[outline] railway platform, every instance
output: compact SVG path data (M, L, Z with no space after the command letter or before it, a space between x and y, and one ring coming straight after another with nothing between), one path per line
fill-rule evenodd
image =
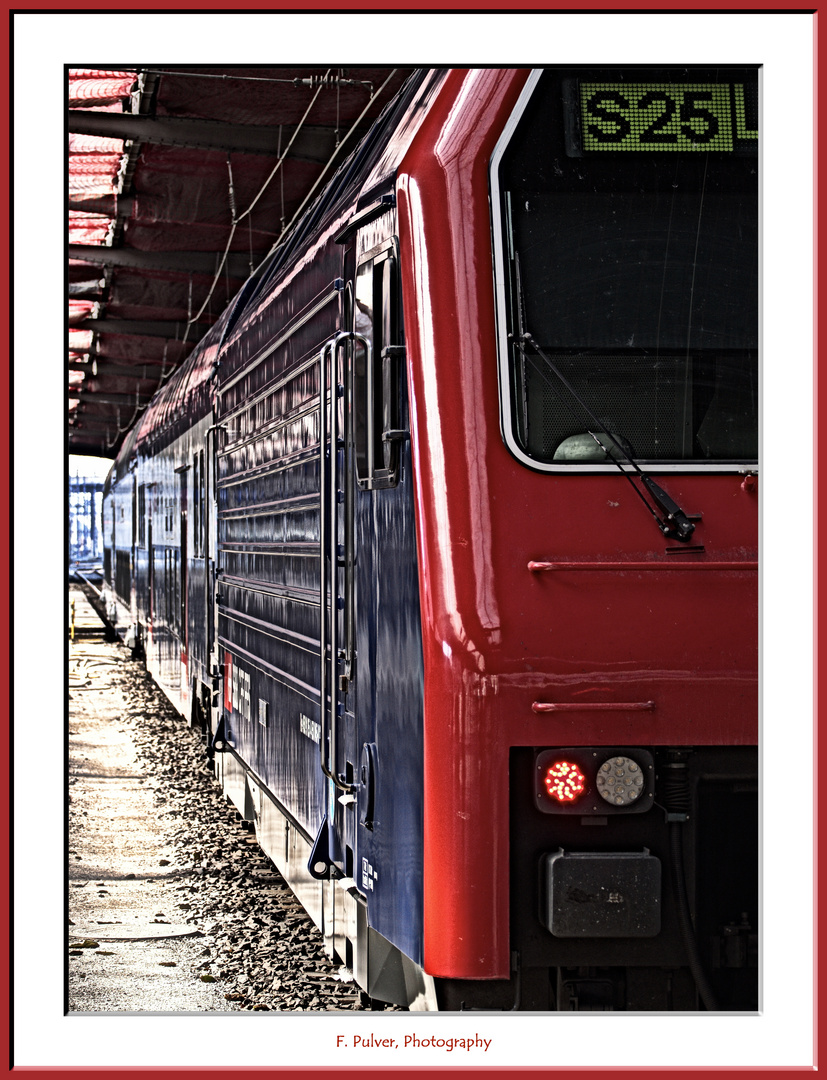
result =
M138 752L128 715L130 706L123 647L106 639L106 628L82 590L70 587L70 611L74 617L69 646L69 749L68 772L69 826L68 875L68 1012L171 1012L233 1009L217 986L192 975L204 947L201 933L175 914L178 897L171 890L182 874L164 830L159 828L155 792L157 784Z
M256 1011L358 1011L366 1007L352 978L326 956L322 937L220 789L208 767L202 736L183 722L138 660L118 641L106 640L106 628L96 609L98 598L88 585L69 584L69 600L75 616L75 635L69 639L68 748L68 1013L186 1013Z
M69 591L69 631L70 641L78 641L82 639L102 639L107 636L108 631L100 610L96 610L89 597L95 595L91 585L86 585L86 591L78 584L71 584ZM97 605L102 611L102 604L98 599Z

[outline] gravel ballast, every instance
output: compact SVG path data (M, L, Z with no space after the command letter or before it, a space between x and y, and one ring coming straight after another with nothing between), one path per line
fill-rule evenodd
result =
M69 1011L255 1011L360 1010L369 1007L348 973L325 955L322 937L232 805L226 801L209 767L201 734L187 726L137 660L122 645L98 640L73 642L70 649L69 772Z

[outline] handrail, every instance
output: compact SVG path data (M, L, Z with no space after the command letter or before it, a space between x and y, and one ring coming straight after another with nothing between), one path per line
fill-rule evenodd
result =
M339 790L353 792L355 787L340 779L335 773L338 754L338 695L337 678L340 655L338 611L338 578L339 556L338 531L339 480L339 418L338 401L341 394L346 394L345 433L350 430L348 402L352 379L350 367L346 373L347 387L338 387L336 361L340 345L346 341L361 340L370 354L370 343L360 334L340 331L323 345L319 354L320 464L320 545L320 713L321 717L320 764L323 773ZM353 491L347 473L349 466L349 439L345 436L343 458L345 509L345 595L342 599L345 605L346 660L349 674L353 640L353 574L350 562L353 540ZM330 620L326 621L328 594L330 598ZM329 756L326 755L326 744L329 740ZM328 401L330 412L328 424ZM328 373L330 390L328 395Z
M326 765L325 753L327 701L327 604L329 577L327 570L327 517L326 496L328 487L326 461L328 441L327 428L327 355L331 347L331 342L326 342L322 347L319 354L319 547L320 571L320 615L319 638L320 673L320 715L321 723L320 746L320 763L323 773L336 784L336 778L332 776ZM331 609L331 623L334 614Z
M645 562L637 561L576 562L570 561L529 561L526 568L533 573L548 571L651 571L697 570L714 571L747 571L758 570L758 561L693 561L682 559L670 562L655 560Z
M329 652L329 681L330 704L327 725L322 724L322 770L339 790L350 791L351 787L339 778L336 772L338 756L338 702L337 683L339 643L338 596L338 540L339 440L339 393L337 363L339 334L328 343L330 383L329 397L330 407L329 441L330 449L330 466L327 481L328 511L327 532L328 556L325 561L329 569L330 615L328 648ZM324 742L326 727L329 732L329 762L324 761Z
M205 666L211 677L220 680L222 667L219 654L213 669L212 654L213 646L217 644L216 623L219 605L216 601L218 570L218 530L216 530L216 549L212 556L217 570L211 582L210 566L211 514L212 501L214 497L216 513L216 525L218 515L217 508L218 484L215 431L227 429L223 423L214 423L206 428L204 437L203 496L203 526L204 587L205 607ZM223 700L224 687L220 686L220 700ZM210 445L212 441L213 457L210 453Z
M577 702L533 702L531 708L534 713L563 712L569 712L589 710L602 711L655 711L655 702L650 700L641 702L591 702L587 701Z

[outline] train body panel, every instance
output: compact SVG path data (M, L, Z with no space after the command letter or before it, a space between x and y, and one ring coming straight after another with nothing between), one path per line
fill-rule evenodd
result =
M209 710L210 662L209 657L210 623L213 617L214 523L210 517L207 437L212 421L211 405L206 390L216 350L208 342L194 355L190 366L174 375L133 430L107 480L105 506L114 519L116 532L112 558L113 575L104 574L110 586L113 623L135 652L144 655L147 667L174 706L191 722L194 710L202 715Z
M153 407L114 472L104 514L109 579L122 603L118 616L143 628L148 667L185 717L201 718L223 786L365 991L414 1008L717 1008L700 968L711 965L724 1008L750 1008L755 998L754 925L757 915L757 516L754 311L749 301L754 175L750 72L724 75L725 93L700 69L693 82L666 70L654 91L643 73L452 70L420 75L386 113L268 270L253 279ZM691 215L697 214L702 320L683 348L687 271L661 270L672 322L654 324L651 277L640 273L632 333L624 280L638 272L639 248L665 243L664 194L673 189L684 262ZM625 126L633 105L678 145L671 182L657 153L642 159ZM557 801L536 780L558 752L581 787ZM732 104L733 141L699 181L697 140L720 138ZM733 247L730 218L745 241L744 270L724 280L716 268ZM610 224L573 254L569 217L600 230L601 213ZM611 766L627 787L613 804L597 790ZM622 144L623 157L592 151L587 138ZM617 251L620 270L598 270L602 253ZM720 815L739 823L730 837L716 835ZM558 275L573 291L564 303L550 287ZM670 891L669 872L686 885L686 899Z
M353 816L355 878L366 895L369 924L421 966L422 962L423 757L422 752L423 677L413 497L409 450L400 463L400 480L396 487L356 493L356 699L355 732L348 742L357 778L361 783ZM402 427L408 425L407 409L402 408Z
M367 931L421 965L422 919L421 654L410 461L403 449L399 484L381 491L359 484L353 447L344 433L352 415L357 346L335 338L364 328L364 318L354 300L354 274L373 274L373 264L384 265L395 234L392 167L417 125L417 107L403 113L400 126L378 160L367 157L364 170L343 175L338 193L310 245L251 300L227 334L217 381L217 421L223 431L218 457L219 647L224 665L223 732L230 746L307 845L320 836L325 860L340 884L324 882L321 923L333 946L363 973L365 986L376 981L365 960ZM322 710L319 689L320 617L327 640L335 633L350 651L346 690L332 677L335 692ZM343 436L325 453L327 482L321 476L319 403L322 383L346 387L335 413ZM325 533L339 532L342 554L325 552L324 613L320 616L320 489L335 482L347 495L347 510L324 505ZM420 91L427 98L441 77L431 74ZM365 768L365 796L356 798L356 782ZM319 765L345 779L338 789ZM339 612L335 595L346 593L347 612ZM330 730L330 708L337 712L335 737ZM360 228L360 202L369 204ZM334 412L325 404L328 429ZM403 402L398 422L407 423Z
M420 531L426 688L425 777L426 968L444 976L509 978L511 960L508 930L509 748L516 746L666 746L757 743L756 665L757 525L755 489L742 475L669 475L669 493L690 512L703 512L692 549L664 539L622 475L541 475L514 459L500 436L500 399L497 381L488 161L522 85L520 74L507 83L492 72L471 72L446 90L400 168L400 235L412 252L410 276L403 275L416 415L414 438ZM451 207L463 228L445 229L445 206Z

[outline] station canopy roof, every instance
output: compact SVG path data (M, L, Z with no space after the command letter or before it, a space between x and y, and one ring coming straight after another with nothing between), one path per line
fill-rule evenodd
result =
M146 67L113 70L68 69L68 449L71 454L113 457L157 389L183 361L248 278L261 265L411 74L412 68L365 67L339 68Z

